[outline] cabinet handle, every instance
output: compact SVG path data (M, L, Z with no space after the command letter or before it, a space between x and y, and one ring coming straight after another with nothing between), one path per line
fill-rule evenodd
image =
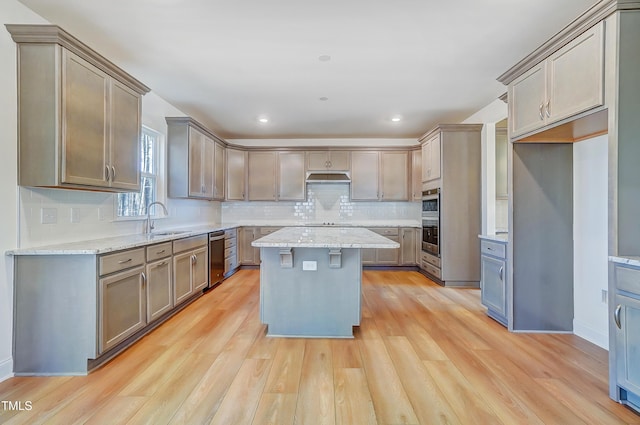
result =
M105 165L105 180L108 181L110 180L110 175L109 166L107 165Z
M325 161L325 168L329 168L329 161Z
M550 117L550 99L549 99L546 104L546 116L549 117Z
M164 249L161 250L156 252L157 255L164 253L166 250Z
M331 168L332 168L332 162L330 161L328 161L328 167Z
M502 265L499 270L499 277L502 282L503 280L503 274L504 268Z
M132 258L130 258L126 260L121 260L117 263L120 264L124 264L128 263L132 261Z
M621 323L620 318L621 310L622 306L618 304L614 312L614 320L618 328L621 329Z
M142 281L143 285L146 285L147 283L147 277L145 273L143 272L141 273Z
M487 247L487 250L492 251L493 251L493 248L491 247Z
M540 120L544 120L544 113L543 109L544 107L544 103L540 103L539 108L539 114Z
M112 170L111 176L111 180L114 181L116 177L116 171L114 166L111 166L111 172Z

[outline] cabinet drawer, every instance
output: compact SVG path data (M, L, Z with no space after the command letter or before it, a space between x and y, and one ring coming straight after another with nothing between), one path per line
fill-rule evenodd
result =
M230 238L236 238L237 236L237 229L235 228L231 229L229 229L225 230L225 238L229 239Z
M428 263L423 261L422 264L422 269L426 271L426 272L439 279L441 279L441 269L434 266Z
M145 248L139 248L101 256L99 260L99 274L100 276L127 269L136 266L144 264L145 260Z
M208 241L208 234L203 234L205 235L200 235L173 241L173 252L176 253L194 249L202 246L206 246Z
M148 262L167 257L172 255L172 242L168 242L149 246L146 249L146 258Z
M494 256L500 258L506 258L506 245L500 243L483 240L481 240L481 252L482 254Z
M369 230L384 236L398 236L399 234L399 228L370 228Z
M229 248L237 246L237 238L233 237L234 238L229 238L225 239L225 245L224 243L225 248Z
M640 295L640 269L631 268L617 264L615 266L615 273L616 289L625 291Z
M441 262L440 258L429 254L430 253L422 252L421 259L422 262L425 262L430 264L438 268L441 268Z
M224 255L225 259L231 258L232 257L236 257L237 251L236 247L233 247L225 249Z
M224 270L225 274L231 271L236 269L238 266L238 262L236 258L229 258L225 259L225 266Z

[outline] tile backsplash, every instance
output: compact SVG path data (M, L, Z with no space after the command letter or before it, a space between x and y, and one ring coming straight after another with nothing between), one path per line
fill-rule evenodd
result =
M225 202L222 206L222 219L226 222L249 220L258 218L266 220L289 220L310 223L322 222L345 223L362 220L420 220L420 214L421 206L419 202L354 202L350 200L350 187L348 183L334 183L332 184L307 184L307 197L306 201L272 202Z

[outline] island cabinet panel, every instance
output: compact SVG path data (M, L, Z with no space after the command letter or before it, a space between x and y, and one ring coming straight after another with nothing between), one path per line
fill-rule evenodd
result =
M275 201L277 198L276 190L277 170L277 151L248 151L248 200L253 201Z
M334 150L328 150L326 151L309 151L306 153L307 159L307 171L349 171L350 167L350 151Z
M141 126L141 96L150 90L104 58L55 25L6 25L18 47L19 167L18 183L24 186L95 190L118 192L136 191L140 190L139 153Z
M511 134L512 138L537 130L554 123L604 104L604 22L600 22L515 80L509 86L509 99Z
M226 150L226 174L227 182L226 199L230 201L241 201L245 200L246 188L246 177L247 171L245 167L247 160L247 152L242 150L232 149L230 148Z

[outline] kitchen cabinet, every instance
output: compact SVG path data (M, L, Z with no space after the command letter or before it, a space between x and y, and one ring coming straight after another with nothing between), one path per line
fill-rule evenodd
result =
M509 141L506 127L496 127L495 134L495 177L496 199L508 199L508 191L507 187L508 175L508 166L507 162Z
M507 275L506 242L481 239L481 302L487 309L487 314L503 325L508 326L508 316L507 311L508 301L507 290L508 292Z
M260 265L260 249L251 246L252 242L260 237L260 227L242 227L239 231L239 252L241 265Z
M417 265L417 254L418 234L419 230L414 228L401 228L400 231L400 259L399 264L404 266L413 265Z
M141 126L141 97L150 89L55 25L6 25L18 47L18 89L19 127L18 184L24 186L61 188L121 192L140 191L139 159Z
M439 134L436 134L422 142L421 152L422 160L422 183L440 179L441 175L441 140Z
M145 273L146 293L146 305L147 323L151 323L169 311L173 308L173 289L172 256L172 242L152 245L146 248L146 259L147 261Z
M351 156L351 200L355 201L362 200L391 201L408 201L409 163L408 151L352 151Z
M604 101L604 40L603 21L588 30L510 83L508 88L509 120L512 138L541 129L546 126L602 105Z
M410 200L417 202L422 200L422 149L415 149L411 151L411 193Z
M386 266L398 266L400 259L400 249L388 249L364 248L361 251L363 265ZM379 234L395 242L400 242L400 232L399 228L369 228L368 230Z
M172 198L187 198L209 200L224 200L225 186L225 147L223 142L196 121L189 117L166 117L168 133L167 142L167 150L168 196Z
M326 151L309 151L306 153L307 161L307 171L340 171L345 172L350 170L350 155L349 151L335 150L328 150Z
M224 276L225 278L229 276L235 272L239 265L238 256L238 248L237 243L238 237L238 229L231 229L225 230L225 248L224 255L225 259L224 268Z
M248 151L248 200L253 201L274 201L277 199L276 192L277 168L277 164L278 160L276 151Z
M247 152L242 150L228 148L226 151L226 170L227 182L226 199L230 201L241 201L245 200L246 187L246 174Z
M301 151L280 151L278 154L278 188L277 199L291 201L304 201L306 197L305 166L305 152Z
M99 352L101 353L111 348L144 327L146 323L146 297L145 293L144 268L145 258L143 249L139 248L108 255L101 256L99 260L99 269L100 278L98 283L99 293Z
M173 289L174 295L174 306L182 303L207 286L208 280L208 235L200 235L198 236L175 240L173 243L174 258L173 256L174 285Z

